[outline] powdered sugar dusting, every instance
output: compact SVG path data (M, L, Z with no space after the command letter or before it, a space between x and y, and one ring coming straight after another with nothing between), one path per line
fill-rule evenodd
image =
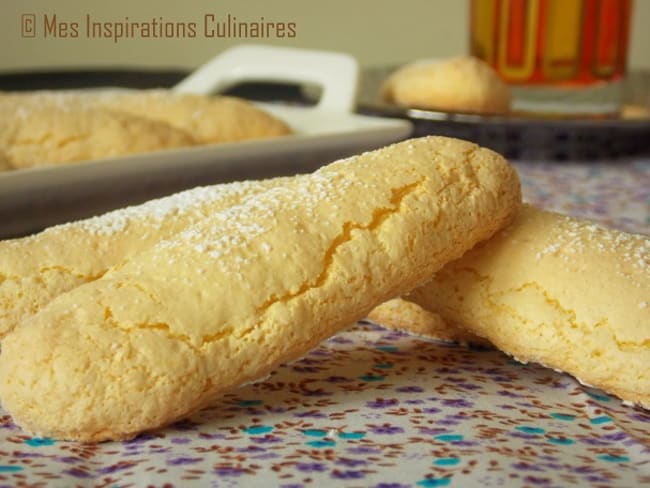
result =
M93 236L110 236L123 231L131 225L141 225L146 222L149 226L158 230L168 218L184 218L191 214L198 218L208 217L214 205L226 199L234 199L259 192L264 190L258 182L242 181L227 184L199 187L174 194L170 196L152 200L140 205L128 207L110 212L99 216L76 222L64 224L51 228L48 232L76 227Z
M280 220L289 224L292 231L298 234L304 232L303 224L317 218L316 209L320 204L337 202L337 196L349 189L352 185L351 181L320 173L315 173L303 179L297 178L293 180L294 184L282 186L275 186L244 199L240 204L229 207L211 215L209 219L201 220L171 238L160 242L154 247L154 252L161 252L165 255L172 255L177 251L181 252L185 249L201 254L202 262L206 258L217 260L223 268L235 273L250 264L252 260L271 253L273 246L259 237L277 226ZM253 252L240 252L253 241L257 241Z
M621 256L621 262L630 266L636 270L645 271L650 277L650 268L648 259L650 248L650 240L644 236L626 233L612 229L590 222L577 220L567 217L563 217L549 241L536 254L536 260L542 259L545 255L553 255L570 262L574 256L595 251L603 253L612 253Z

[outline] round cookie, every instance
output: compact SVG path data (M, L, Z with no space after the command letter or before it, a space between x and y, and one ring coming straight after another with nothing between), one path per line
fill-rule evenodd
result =
M404 66L389 76L382 88L381 96L387 102L408 107L443 110L443 111L494 114L509 113L511 101L510 89L489 65L475 57L462 56L444 60L423 60Z
M646 236L628 234L525 205L513 223L438 272L428 284L412 292L407 298L428 310L440 314L443 318L489 340L500 349L524 362L536 362L570 374L582 382L602 389L628 401L650 408L650 239Z
M90 441L130 438L141 431L163 426L206 406L228 390L266 375L277 364L293 360L391 297L402 295L425 281L446 262L457 257L507 223L519 207L520 189L516 172L500 155L467 142L437 136L408 141L336 162L290 185L273 188L205 219L112 268L99 279L58 296L4 339L0 359L0 399L15 421L29 431L53 437Z

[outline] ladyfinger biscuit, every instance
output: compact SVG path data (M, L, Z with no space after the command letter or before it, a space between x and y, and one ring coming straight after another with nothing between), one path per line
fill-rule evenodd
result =
M196 141L185 131L171 126L167 123L98 107L84 107L74 104L64 108L47 105L34 106L24 110L17 109L14 113L0 107L0 150L12 168L22 169L51 164L71 163L193 145Z
M292 132L286 123L246 101L233 97L175 93L168 90L158 89L156 90L127 90L105 91L98 94L97 103L101 106L139 116L165 122L171 126L188 132L199 144L229 142L283 136Z
M248 102L232 97L213 97L189 94L177 94L167 90L91 90L87 91L50 91L7 93L0 93L0 150L4 153L11 169L19 169L50 164L84 161L200 144L230 142L287 135L292 131L285 123Z
M17 423L29 431L58 438L92 441L129 438L140 432L168 424L206 406L232 387L262 377L278 364L296 358L388 298L401 295L428 279L436 270L503 226L519 207L520 189L516 173L500 155L460 140L430 137L408 141L334 163L290 185L273 188L208 218L115 267L99 279L58 296L4 339L0 360L0 398Z
M512 224L438 272L430 283L412 292L408 298L426 309L440 314L443 318L489 340L503 351L524 362L535 362L569 373L583 383L600 388L625 400L650 408L650 240L645 236L629 234L604 228L592 223L525 206Z
M422 60L406 65L390 75L382 87L381 97L387 102L409 107L465 112L498 114L510 111L511 98L510 89L487 63L472 56L460 56L443 60Z
M368 315L368 319L386 328L404 332L421 337L446 342L455 342L463 344L474 344L489 345L488 341L454 325L448 323L437 313L427 310L412 302L399 298L395 298L381 304L374 308Z
M274 186L288 184L296 178L278 178L264 181L249 181L195 188L139 205L113 211L100 216L52 227L32 236L0 242L0 340L26 317L35 313L53 298L82 284L99 278L111 267L215 213L237 204L247 198Z

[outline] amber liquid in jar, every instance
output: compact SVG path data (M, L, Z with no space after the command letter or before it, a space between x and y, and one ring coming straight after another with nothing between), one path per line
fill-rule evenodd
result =
M519 101L524 110L539 105L536 109L565 112L616 112L620 106L621 82L625 76L632 0L472 0L470 18L470 53L489 63L503 79L515 88L515 110Z

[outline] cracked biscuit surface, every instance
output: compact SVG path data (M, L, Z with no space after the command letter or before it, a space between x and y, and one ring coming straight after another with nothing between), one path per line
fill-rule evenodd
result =
M28 237L0 241L0 341L22 320L35 313L53 298L80 285L100 278L108 269L182 230L215 213L237 204L243 200L272 187L290 183L296 178L277 178L263 181L246 181L196 188L134 206L113 211L100 216L55 226Z
M99 279L59 296L5 338L0 357L0 398L17 423L30 432L56 437L89 441L130 438L140 432L173 422L212 402L223 392L267 374L275 365L297 358L386 299L403 294L422 283L446 262L458 256L508 222L519 206L520 190L516 172L500 155L460 140L430 137L408 141L334 163L292 184L276 187L213 215L109 270Z
M44 105L32 107L16 115L8 114L0 107L0 148L10 166L15 169L22 169L40 166L84 161L194 145L195 141L187 132L173 127L164 122L135 116L120 112L97 107L72 106L64 108Z
M569 373L586 384L597 387L650 409L650 240L646 236L629 234L524 205L513 223L438 272L430 283L413 291L407 298L426 309L440 314L443 319L488 339L503 351L524 362L536 362Z
M34 92L0 93L0 148L12 169L20 169L44 165L85 161L201 144L221 143L281 136L292 133L287 124L247 101L233 97L175 93L165 89L140 90L118 89L100 90L40 91Z

